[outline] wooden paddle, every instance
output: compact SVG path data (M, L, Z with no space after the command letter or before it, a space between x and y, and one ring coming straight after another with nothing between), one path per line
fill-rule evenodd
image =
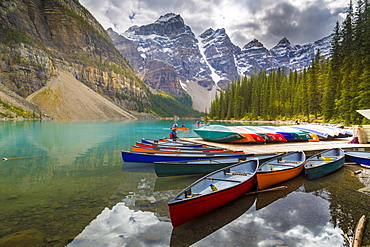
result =
M244 194L247 195L256 194L259 193L266 192L278 190L283 190L287 188L287 186L280 186L278 187L272 188L263 190L255 191Z
M22 157L8 158L3 158L1 159L5 161L9 160L24 159L35 158L40 157L42 156L35 156L33 157Z

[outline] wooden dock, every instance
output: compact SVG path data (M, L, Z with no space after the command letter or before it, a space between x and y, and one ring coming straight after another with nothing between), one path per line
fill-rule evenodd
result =
M234 150L242 151L246 153L262 154L273 153L283 153L297 151L305 151L307 156L323 150L334 148L341 148L345 150L349 150L370 151L370 143L364 144L349 144L350 140L352 140L352 137L348 138L340 138L333 140L329 141L311 142L283 142L277 143L255 144L248 143L242 144L220 143L204 141L203 139L199 138L183 138L183 140L206 144L212 146Z

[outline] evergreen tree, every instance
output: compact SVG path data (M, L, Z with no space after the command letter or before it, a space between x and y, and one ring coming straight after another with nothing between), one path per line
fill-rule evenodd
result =
M334 116L335 118L336 101L339 97L340 93L340 83L342 79L340 72L340 68L342 60L343 60L342 55L340 48L340 29L339 22L337 22L334 31L334 35L331 44L331 53L328 72L328 79L327 79L323 94L323 113L325 121L330 121Z
M351 77L352 66L354 61L353 56L353 15L352 0L349 7L347 11L347 17L343 23L343 27L341 33L341 51L343 54L343 59L341 68L341 72L343 75L341 83L341 93L340 97L338 101L338 109L340 113L340 117L346 122L344 123L349 123L351 118L351 100L353 99L355 90L353 81Z
M246 117L250 119L256 119L260 117L264 119L276 119L284 117L290 118L304 116L308 121L313 120L310 115L314 115L316 119L323 117L325 121L342 121L346 124L356 124L370 122L359 115L355 110L370 108L370 17L369 0L359 0L354 14L351 0L346 17L341 28L337 21L334 31L331 50L331 55L329 59L324 59L318 50L309 68L303 68L302 72L292 71L287 75L283 68L269 71L257 71L249 78L245 77L233 82L228 89L220 93L212 104L210 116L223 118L237 118Z

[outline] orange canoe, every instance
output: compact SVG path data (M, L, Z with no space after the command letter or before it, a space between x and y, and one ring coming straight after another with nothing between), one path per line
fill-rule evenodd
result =
M261 190L265 188L269 187L275 184L280 183L293 178L301 174L304 168L304 164L306 159L305 153L302 151L298 151L296 152L290 153L264 163L258 168L257 173L258 188Z
M174 129L179 130L190 130L190 127L177 127Z

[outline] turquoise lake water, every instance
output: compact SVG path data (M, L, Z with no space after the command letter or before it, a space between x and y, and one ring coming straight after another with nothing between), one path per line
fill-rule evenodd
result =
M364 171L360 176L354 176L352 171L346 167L331 175L309 182L303 175L285 183L289 188L283 191L266 192L255 195L246 195L206 215L174 229L171 224L166 203L181 190L201 176L157 177L152 164L124 163L121 157L121 150L128 150L142 138L156 139L168 136L173 121L2 121L0 125L0 158L8 158L0 163L0 246L160 246L347 246L344 235L354 228L359 218L364 214L369 217L370 193L366 189L370 172ZM189 132L179 132L179 137L194 137L195 120L189 121L179 122L191 127ZM367 228L363 240L363 245L370 245L370 234Z

